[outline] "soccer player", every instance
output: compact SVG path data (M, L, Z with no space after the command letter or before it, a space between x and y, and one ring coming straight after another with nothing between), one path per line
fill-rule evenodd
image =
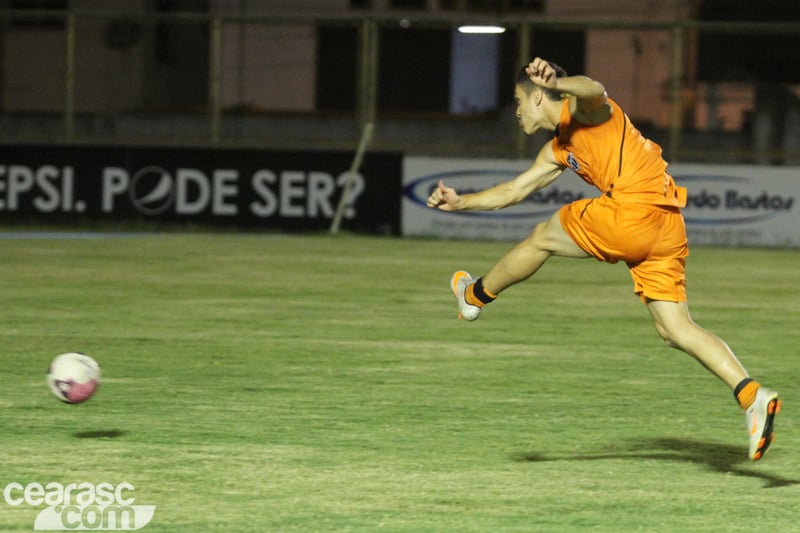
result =
M488 273L474 280L465 270L454 273L450 285L458 303L459 317L471 321L478 318L483 308L507 288L532 276L552 255L575 258L593 258L611 263L626 262L637 294L648 309L658 334L671 346L690 354L731 389L744 412L749 439L749 458L760 460L772 442L774 418L781 408L777 393L753 380L725 342L692 321L687 304L685 262L688 251L684 221L680 208L686 205L686 188L678 187L669 174L659 146L642 136L616 102L608 98L603 84L584 76L568 76L560 66L537 57L519 72L515 89L516 117L527 136L541 129L554 130L554 137L541 148L532 166L514 179L476 193L460 194L440 181L427 200L427 206L447 211L495 210L514 205L555 180L568 167L602 192L600 196L568 203L547 220L537 225L526 239L511 249Z

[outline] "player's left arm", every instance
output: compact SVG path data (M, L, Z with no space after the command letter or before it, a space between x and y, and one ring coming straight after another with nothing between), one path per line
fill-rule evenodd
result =
M532 166L512 180L494 186L479 192L466 194L458 194L454 188L446 186L441 180L427 200L427 206L446 211L484 211L500 209L517 204L534 192L546 186L559 177L564 169L555 159L550 141L543 146Z

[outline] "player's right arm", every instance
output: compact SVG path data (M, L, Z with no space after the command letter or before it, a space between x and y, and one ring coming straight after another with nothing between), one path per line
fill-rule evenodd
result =
M556 179L565 169L555 159L550 141L543 146L532 166L514 179L476 193L464 194L458 194L454 188L448 187L440 181L437 188L432 192L427 201L428 207L449 211L497 210L517 204L534 192L546 186Z
M565 94L569 96L570 114L579 122L589 125L598 125L609 119L611 115L612 109L608 101L606 90L601 83L586 76L579 75L575 76L557 77L556 73L547 60L537 57L525 68L532 82L539 86Z

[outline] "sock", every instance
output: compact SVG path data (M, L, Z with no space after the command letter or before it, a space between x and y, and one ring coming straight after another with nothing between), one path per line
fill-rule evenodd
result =
M760 384L750 378L745 378L738 384L734 390L734 396L742 409L746 409L751 406L755 399L757 391L760 386Z
M465 293L465 299L467 303L481 308L486 304L491 302L498 296L489 292L483 287L482 278L478 278L475 282L469 285Z

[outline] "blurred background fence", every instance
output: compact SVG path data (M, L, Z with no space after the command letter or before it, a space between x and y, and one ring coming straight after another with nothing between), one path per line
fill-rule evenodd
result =
M576 0L560 2L537 0L474 1L470 0L219 0L5 0L0 3L0 143L179 146L337 150L356 146L363 124L375 122L373 149L434 156L530 157L543 137L524 138L514 120L513 83L518 69L536 55L553 60L572 73L584 73L601 81L647 136L661 143L670 160L781 165L800 164L800 10L796 2L773 0L757 3L732 0ZM458 31L464 25L500 27L503 33L475 34Z

